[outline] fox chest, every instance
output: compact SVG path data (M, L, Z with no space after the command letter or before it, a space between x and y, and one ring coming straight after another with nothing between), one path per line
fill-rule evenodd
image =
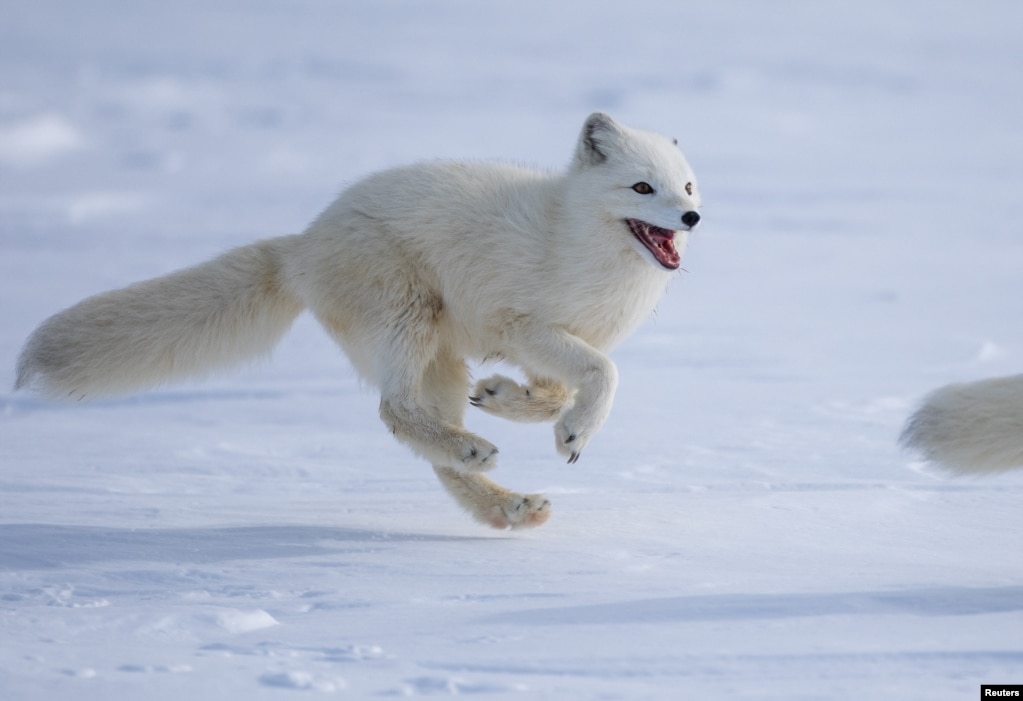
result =
M669 276L659 274L639 277L632 280L622 280L606 279L602 284L578 291L572 299L562 298L562 326L594 347L605 350L617 345L640 324L650 316L664 292Z

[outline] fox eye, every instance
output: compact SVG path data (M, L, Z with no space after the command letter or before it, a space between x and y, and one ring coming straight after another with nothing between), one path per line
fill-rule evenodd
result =
M692 195L693 193L693 187L692 182L687 182L685 186L685 190L688 195Z
M640 194L646 195L653 194L654 190L651 185L645 182L638 182L631 187L636 192Z

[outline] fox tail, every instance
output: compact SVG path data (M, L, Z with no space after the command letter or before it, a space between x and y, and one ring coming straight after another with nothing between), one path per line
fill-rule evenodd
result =
M1023 374L963 384L948 385L931 393L907 422L900 438L901 444L920 453L924 458L955 472L966 473L988 473L1023 467Z
M200 376L269 352L303 309L302 301L289 290L282 263L296 236L285 236L234 249L212 260L164 276L93 296L47 319L30 335L18 359L15 388L32 387L52 397L78 399L125 393L184 378Z

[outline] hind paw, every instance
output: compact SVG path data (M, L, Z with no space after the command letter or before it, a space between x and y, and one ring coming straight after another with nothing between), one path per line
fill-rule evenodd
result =
M527 495L511 494L504 502L494 508L486 521L492 527L500 529L518 529L529 528L543 525L549 518L551 511L551 502L545 497L539 494Z
M496 466L498 450L496 446L481 438L470 433L458 440L455 452L458 457L456 468L462 471L471 472L478 472L490 470Z

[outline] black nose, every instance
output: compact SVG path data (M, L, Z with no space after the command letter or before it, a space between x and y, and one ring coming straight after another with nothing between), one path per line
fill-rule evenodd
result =
M691 228L696 226L701 218L699 213L695 211L688 211L682 215L681 219L682 223Z

